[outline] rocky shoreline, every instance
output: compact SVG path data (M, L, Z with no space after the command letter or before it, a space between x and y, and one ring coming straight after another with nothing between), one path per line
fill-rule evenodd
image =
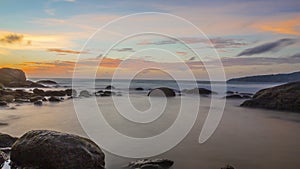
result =
M13 137L9 135L0 133L0 167L3 167L4 163L9 163L12 169L59 169L57 168L64 169L105 169L105 155L99 146L90 139L71 134L48 130L33 130L26 133L19 138ZM173 167L174 161L167 159L140 159L142 160L133 161L120 167L120 169L167 169ZM234 169L234 167L228 165L220 169ZM7 152L3 152L4 149Z

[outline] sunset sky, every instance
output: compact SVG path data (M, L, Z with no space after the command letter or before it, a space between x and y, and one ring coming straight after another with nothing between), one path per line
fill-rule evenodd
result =
M1 8L0 27L0 67L10 67L23 69L29 77L72 77L75 64L80 56L81 62L77 64L82 70L82 77L92 72L94 63L101 59L101 63L98 67L98 78L109 78L116 69L122 70L124 78L129 74L143 68L150 68L143 72L144 78L158 78L162 75L153 68L161 67L174 72L184 79L186 71L182 66L184 62L198 79L207 79L202 61L213 65L218 58L212 53L215 48L224 66L227 78L249 75L291 72L300 71L300 1L292 0L236 1L231 0L211 1L203 1L187 0L183 1L171 0L161 1L157 0L149 1L133 0L129 1L73 0L29 0L25 1L9 0L1 0L0 4ZM191 26L175 16L183 18L194 25L204 33L202 35L195 32ZM144 12L155 12L124 18L119 21L115 20L123 16ZM196 50L201 56L196 56L188 47ZM99 29L112 21L113 23L100 30ZM156 32L155 34L142 32L149 32ZM112 45L120 41L116 46Z

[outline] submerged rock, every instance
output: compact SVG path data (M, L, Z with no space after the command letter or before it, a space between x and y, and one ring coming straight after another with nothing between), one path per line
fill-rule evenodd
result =
M54 131L44 130L38 130L34 131L30 131L25 134L16 141L11 150L11 160L14 166L25 168L29 168L52 169L104 169L105 164L104 160L105 156L101 149L92 141L86 138L78 136Z
M38 106L42 106L43 104L44 103L40 100L37 101L36 102L35 100L34 105Z
M65 92L67 96L69 96L76 97L77 95L77 91L74 89L66 89Z
M262 108L278 110L285 110L289 111L300 112L300 82L291 82L293 83L289 83L261 90L256 93L251 100L247 100L240 105L244 107Z
M173 89L165 87L159 87L161 88L156 88L149 91L148 96L163 97L175 97L176 95L175 91Z
M92 95L86 90L84 90L80 92L79 97L90 97Z
M142 160L134 161L129 163L125 168L132 169L167 169L171 167L174 163L173 161L166 159L154 159L152 160L148 159L144 159Z
M0 133L0 148L2 148L11 147L13 144L18 138L10 136L11 135Z
M53 96L52 96L47 100L50 102L60 102L62 100L60 98Z
M66 92L63 90L52 90L54 91L50 90L49 91L45 91L45 96L66 96Z

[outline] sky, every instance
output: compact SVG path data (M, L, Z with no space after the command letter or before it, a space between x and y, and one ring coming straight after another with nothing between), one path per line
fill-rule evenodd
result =
M140 78L165 79L166 74L175 75L179 79L188 79L188 74L192 73L198 80L208 80L210 72L224 71L227 79L235 77L262 74L286 73L300 71L300 1L294 0L267 0L261 1L227 0L205 1L185 0L145 1L141 0L117 1L87 0L29 0L25 1L9 0L0 0L0 8L0 67L10 67L24 70L29 78L39 77L44 78L72 77L75 70L78 76L87 77L96 72L97 78L110 78L118 71L118 78L129 78L135 76Z

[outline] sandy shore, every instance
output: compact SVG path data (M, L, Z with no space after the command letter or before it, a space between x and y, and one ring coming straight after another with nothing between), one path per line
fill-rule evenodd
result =
M209 98L201 98L201 102L200 111L196 123L191 131L188 135L181 143L171 150L156 157L167 158L175 161L173 169L180 169L184 168L189 169L199 168L208 169L217 169L229 163L238 169L264 169L268 168L277 169L291 169L298 168L300 165L298 158L300 154L300 136L298 131L300 128L300 114L257 109L242 108L238 106L243 100L228 100L225 109L222 120L215 133L208 141L203 144L198 144L198 138L209 108ZM29 130L36 129L48 129L61 131L86 136L77 119L72 100L67 100L60 103L48 103L41 106L35 106L31 104L18 106L14 110L10 110L1 108L0 118L0 122L9 124L0 126L1 132L10 134L15 136L19 136ZM178 109L179 97L171 99L168 103L166 111L159 119L150 124L138 126L134 123L130 123L117 113L112 101L110 97L102 97L97 99L105 117L114 128L124 134L136 137L144 137L156 135L168 128L177 116L176 110ZM106 167L109 169L118 169L125 164L133 159L119 157L106 152ZM150 106L146 96L134 96L131 101L138 109L143 110ZM182 99L188 99L193 104L193 97L185 97ZM185 110L187 112L194 110Z

